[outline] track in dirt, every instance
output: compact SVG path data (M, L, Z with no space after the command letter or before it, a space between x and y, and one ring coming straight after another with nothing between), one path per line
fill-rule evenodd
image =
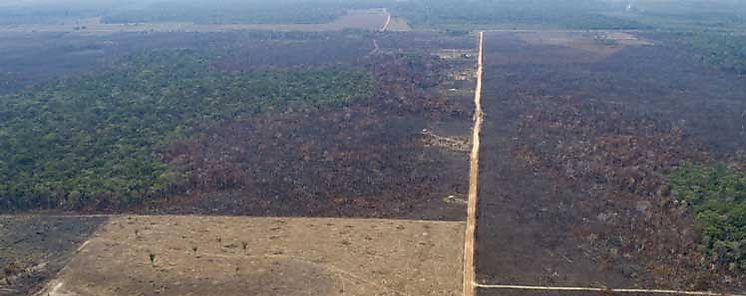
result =
M474 124L472 138L472 148L470 156L469 183L466 232L465 236L464 259L464 296L470 296L474 295L475 270L474 263L474 247L476 224L478 178L480 137L481 128L483 120L483 115L481 107L481 96L483 69L483 50L484 32L479 32L479 49L477 71L477 78L474 103L475 102Z
M380 32L384 32L387 30L392 18L392 14L385 9L384 10L384 11L387 15L387 19L385 23L380 30Z
M520 290L527 291L541 291L564 292L590 292L628 294L657 294L680 295L709 296L746 296L746 295L701 291L686 291L657 289L619 289L603 288L581 287L562 287L540 286L508 285L494 285L476 284L475 286L479 288L486 289Z

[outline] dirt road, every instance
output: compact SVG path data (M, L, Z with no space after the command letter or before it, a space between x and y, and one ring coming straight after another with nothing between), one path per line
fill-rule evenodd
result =
M387 17L387 19L385 23L381 29L380 30L381 32L385 32L388 28L388 27L391 22L392 17L391 13L387 11L387 9L382 10L386 13Z
M467 214L467 220L465 237L464 256L464 296L470 296L474 295L475 268L474 265L474 247L476 224L477 203L479 163L480 136L483 119L483 115L481 105L481 96L483 69L483 46L484 32L479 32L479 50L477 66L477 78L474 101L475 102L474 123L472 134L472 147L470 157L469 184Z

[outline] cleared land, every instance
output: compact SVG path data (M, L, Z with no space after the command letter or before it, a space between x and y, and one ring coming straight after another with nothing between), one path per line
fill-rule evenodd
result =
M329 23L319 24L200 24L175 22L171 23L140 23L110 24L104 23L98 18L91 19L75 22L51 25L10 25L0 26L0 33L18 33L23 32L46 33L53 32L73 32L86 35L93 34L107 34L121 32L218 32L248 30L264 30L305 32L334 31L349 29L372 30L380 30L387 22L389 15L384 9L372 9L368 10L352 10L345 15Z
M72 211L90 213L227 215L269 217L325 217L463 220L466 194L470 121L473 101L474 36L447 36L433 32L405 33L317 33L249 32L183 33L120 33L101 35L42 33L11 33L0 45L8 71L3 92L10 93L59 80L94 79L101 73L118 70L121 61L143 52L217 52L206 73L246 73L276 69L303 70L345 67L367 72L375 81L375 95L340 106L311 110L272 109L244 118L230 118L206 125L156 151L165 161L190 174L190 187L161 198L114 207L101 204ZM12 262L16 255L3 262L14 284L0 283L0 293L23 296L47 286L51 294L116 295L168 293L183 295L196 284L195 294L227 294L254 291L260 295L461 295L464 223L379 220L320 220L304 218L286 219L288 230L273 218L137 217L131 226L123 216L107 223L58 277L54 277L96 227L76 220L80 217L34 217L40 226L54 219L67 220L71 237L56 254L57 244L46 240L22 220L10 220L4 225L23 238L1 242L5 254L28 253L29 260ZM51 199L39 208L53 208ZM45 212L59 215L64 209ZM148 259L153 253L155 268ZM61 262L52 267L44 262ZM50 278L61 280L47 285Z
M284 218L263 218L168 216L154 217L132 216L112 218L78 251L77 255L41 295L168 295L244 295L248 290L257 295L461 295L461 263L463 223L380 220Z

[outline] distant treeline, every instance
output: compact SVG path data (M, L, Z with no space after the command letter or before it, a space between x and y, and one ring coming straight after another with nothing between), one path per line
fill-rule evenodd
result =
M618 5L599 0L471 0L464 1L444 0L353 0L349 1L329 0L294 0L272 1L249 0L245 1L233 0L211 1L204 0L176 1L172 0L148 1L141 0L129 5L108 1L101 3L66 5L45 4L1 9L0 14L0 23L44 23L98 16L106 23L173 22L216 23L322 23L329 22L343 15L350 9L389 8L395 15L405 17L416 27L451 29L455 27L470 28L476 25L504 25L508 24L581 29L638 29L648 27L637 22L608 16L606 12L623 11Z
M635 21L646 24L661 32L669 33L679 41L679 45L689 49L703 61L724 71L741 75L746 75L746 37L743 33L746 28L746 1L726 1L685 0L687 1L660 2L652 1L635 3L632 11L622 14L624 19Z
M404 16L415 26L456 28L460 27L489 26L527 26L574 29L643 29L651 27L635 21L608 16L604 13L621 10L617 5L612 5L605 1L589 0L566 1L558 0L482 0L462 1L440 0L412 0L398 3L394 6L396 14Z

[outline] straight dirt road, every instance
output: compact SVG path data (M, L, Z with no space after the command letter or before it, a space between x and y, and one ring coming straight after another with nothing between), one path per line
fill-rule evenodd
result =
M469 183L466 230L464 252L464 296L474 296L475 271L474 262L474 248L476 223L479 162L480 136L483 119L483 115L481 107L481 96L483 69L483 50L484 32L479 32L479 50L477 66L477 78L474 101L475 105L474 120L474 126L472 132L472 147L470 155Z

